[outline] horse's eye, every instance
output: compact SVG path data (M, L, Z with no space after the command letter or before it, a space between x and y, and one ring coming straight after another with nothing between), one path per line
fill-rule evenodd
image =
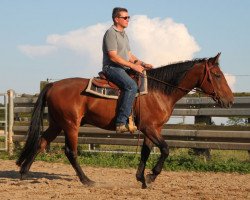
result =
M213 73L212 73L216 78L220 78L221 76L221 74Z

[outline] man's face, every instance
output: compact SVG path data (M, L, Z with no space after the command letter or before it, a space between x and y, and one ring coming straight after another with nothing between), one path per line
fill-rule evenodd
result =
M116 21L117 25L121 26L121 27L125 28L129 25L128 24L130 17L127 12L122 11L118 17L116 17Z

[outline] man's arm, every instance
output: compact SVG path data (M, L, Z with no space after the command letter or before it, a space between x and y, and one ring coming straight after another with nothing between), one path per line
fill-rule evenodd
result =
M130 52L129 53L129 57L130 59L129 60L131 63L138 64L142 66L144 66L142 67L149 69L154 67L150 64L145 63L137 58L137 57Z
M125 60L117 54L117 51L108 51L108 55L111 61L113 61L113 62L123 66L126 66L140 73L142 73L144 69L144 67L138 63L134 64L135 63L131 62Z

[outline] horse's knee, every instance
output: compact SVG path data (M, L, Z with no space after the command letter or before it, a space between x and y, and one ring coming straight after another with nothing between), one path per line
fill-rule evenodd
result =
M160 151L161 151L161 155L165 157L168 157L169 153L169 149L168 145L164 140L164 143L163 141L159 147Z
M169 153L169 147L167 146L163 148L162 148L161 152L164 156L168 157Z
M65 155L69 158L74 158L74 160L77 156L78 155L67 147L65 147Z

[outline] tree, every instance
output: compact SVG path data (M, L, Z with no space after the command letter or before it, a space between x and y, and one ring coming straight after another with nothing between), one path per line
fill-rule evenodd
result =
M240 126L244 125L243 126L248 124L248 118L236 117L229 117L227 123L229 125L242 125Z

